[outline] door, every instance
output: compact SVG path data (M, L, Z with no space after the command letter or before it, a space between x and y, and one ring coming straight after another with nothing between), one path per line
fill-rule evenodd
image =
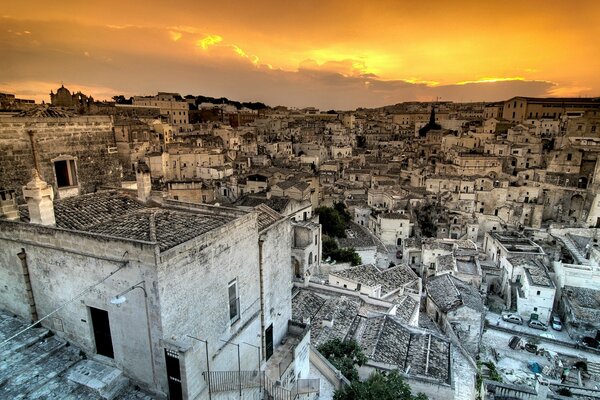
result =
M165 349L165 357L169 391L169 400L182 400L183 398L182 394L181 375L180 369L179 356L178 352L169 349Z
M272 324L266 329L265 334L266 355L266 360L267 360L272 356L273 352L273 326Z
M108 314L107 311L91 307L90 306L90 311L97 354L112 358L114 358L114 354Z

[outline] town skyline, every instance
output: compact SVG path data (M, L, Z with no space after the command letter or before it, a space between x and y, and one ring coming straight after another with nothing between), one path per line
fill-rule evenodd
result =
M595 2L579 1L573 6L547 1L542 8L535 4L521 5L514 3L501 7L464 2L460 6L440 3L421 5L381 2L370 5L329 3L322 5L308 2L301 5L284 5L261 2L246 8L227 2L215 6L187 3L173 9L166 4L129 2L125 5L109 2L102 6L64 2L49 8L40 4L6 4L1 17L5 28L0 33L0 48L5 56L0 63L0 90L38 101L48 101L50 91L62 82L73 91L80 91L101 100L117 95L133 96L165 91L263 102L271 106L308 107L349 110L363 107L374 108L406 101L500 101L517 95L539 97L592 97L600 95L600 80L595 73L600 65L598 43L590 38L597 36L599 28L590 23L600 10Z

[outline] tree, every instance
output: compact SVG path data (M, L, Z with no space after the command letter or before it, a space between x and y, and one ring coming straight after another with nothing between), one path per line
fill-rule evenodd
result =
M359 265L363 262L362 261L359 255L354 248L343 249L339 249L337 242L333 239L328 237L324 237L322 244L322 256L325 258L330 258L338 262L350 262L352 266Z
M345 377L351 381L357 381L359 377L355 365L362 366L367 360L367 359L359 345L355 340L350 340L342 341L336 338L324 343L317 348L324 355L333 366L337 368Z
M124 95L117 95L112 97L116 104L132 104L133 99L131 96L128 100Z
M415 395L412 394L410 387L402 378L396 369L388 373L374 372L365 382L353 381L351 385L335 391L334 400L427 400L427 397L422 393Z
M352 220L352 217L348 211L346 205L342 202L338 202L334 203L334 208L340 215L343 219L345 223L345 225Z
M346 222L343 215L339 211L334 208L326 207L322 206L315 209L315 211L319 216L319 220L325 234L334 237L345 238L346 236L345 232L346 226Z

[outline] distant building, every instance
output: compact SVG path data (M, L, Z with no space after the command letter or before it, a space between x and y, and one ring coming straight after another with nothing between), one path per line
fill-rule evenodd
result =
M558 119L562 117L571 115L576 116L588 110L593 109L600 110L600 98L545 98L523 97L514 97L504 102L502 117L503 119L515 122L522 122L527 119L540 119L547 118Z

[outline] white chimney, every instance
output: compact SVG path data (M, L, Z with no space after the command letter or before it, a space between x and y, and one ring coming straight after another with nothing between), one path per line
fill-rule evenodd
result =
M151 177L150 170L147 164L143 161L139 161L136 170L137 194L138 199L143 202L147 202L150 198L151 186Z
M38 169L32 169L32 179L27 185L23 187L23 195L28 206L29 212L29 218L31 223L52 226L56 223L55 218L53 201L54 197L53 188L41 179L37 170Z

